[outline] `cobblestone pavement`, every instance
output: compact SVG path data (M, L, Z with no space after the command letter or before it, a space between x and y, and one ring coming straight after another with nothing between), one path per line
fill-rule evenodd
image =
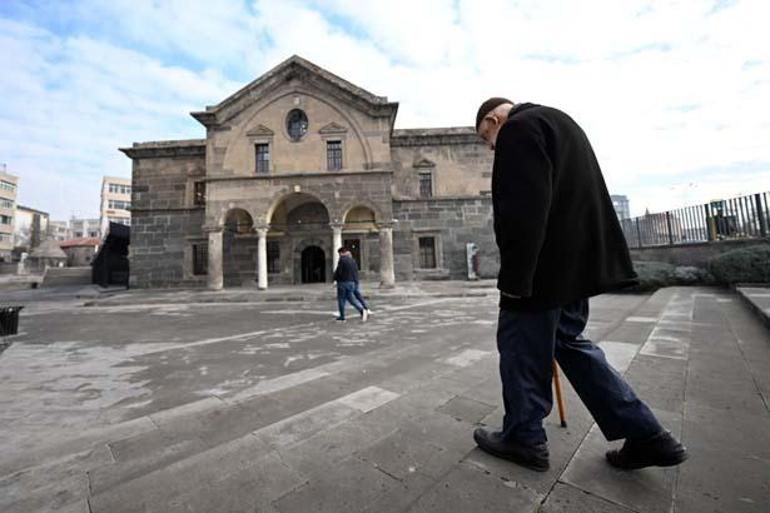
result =
M320 288L296 301L256 301L256 292L221 293L216 300L197 301L194 293L132 294L103 298L17 294L13 300L28 303L21 320L21 331L0 359L0 512L359 512L457 512L514 511L574 512L766 511L770 500L770 340L767 330L731 292L710 289L668 288L651 295L605 295L594 299L588 332L667 426L687 443L692 458L679 468L623 472L608 467L602 454L609 447L566 382L568 428L560 428L554 414L546 421L552 460L549 472L535 473L479 452L470 436L475 425L499 425L502 415L495 346L496 300L490 288L454 286L413 287L409 293L372 294L374 315L365 325L353 316L346 324L334 323L334 305Z

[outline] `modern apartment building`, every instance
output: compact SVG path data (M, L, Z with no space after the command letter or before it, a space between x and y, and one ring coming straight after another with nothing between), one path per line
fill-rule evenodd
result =
M14 247L24 248L24 251L30 252L34 248L40 245L49 236L49 213L21 205L17 205L14 221Z
M18 177L7 173L4 169L0 171L0 261L11 262L11 254L14 247L14 220L16 209L16 202L18 181Z
M67 221L49 221L49 228L50 234L56 241L64 241L72 238L70 231L69 225Z
M131 216L130 212L131 200L131 179L117 177L105 176L103 180L101 195L100 218L100 225L102 234L106 233L107 227L109 222L113 222L130 226Z
M97 237L101 237L100 219L90 218L78 218L72 217L69 222L69 234L70 238Z

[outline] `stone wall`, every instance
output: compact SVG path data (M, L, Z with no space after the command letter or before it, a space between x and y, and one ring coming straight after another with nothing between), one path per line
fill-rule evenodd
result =
M433 196L477 196L491 190L491 176L494 153L485 146L471 128L457 127L457 128L396 130L391 141L391 153L393 161L393 194L395 199L415 199L420 197L419 184L419 174L430 173L433 179Z
M134 158L132 177L132 214L131 243L129 247L130 273L129 287L140 288L205 285L206 277L192 275L192 244L207 242L207 235L203 233L204 211L203 207L193 205L193 190L195 181L202 179L205 173L204 146L179 144L176 148L161 149L157 148L148 149L154 153L143 158Z
M481 278L494 278L499 270L499 256L494 239L491 198L461 198L435 198L428 200L408 200L394 201L394 216L398 221L394 227L394 261L397 280L428 279L467 279L466 252L466 244L470 242L477 244L479 251L479 273ZM419 269L419 258L418 237L434 236L437 241L437 268L430 270Z

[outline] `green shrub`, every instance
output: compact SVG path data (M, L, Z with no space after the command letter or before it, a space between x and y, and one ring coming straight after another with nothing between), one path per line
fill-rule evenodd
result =
M687 285L706 285L714 283L714 279L709 272L704 269L692 266L675 266L669 263L653 261L640 261L634 263L634 267L639 277L639 285L631 289L637 291L653 291L663 287Z
M667 263L651 261L653 262L634 262L634 267L639 279L639 284L633 289L639 291L653 291L659 288L668 286L672 284L675 266Z
M725 284L746 283L770 283L770 244L762 244L726 252L709 260L708 265L710 271L719 283Z

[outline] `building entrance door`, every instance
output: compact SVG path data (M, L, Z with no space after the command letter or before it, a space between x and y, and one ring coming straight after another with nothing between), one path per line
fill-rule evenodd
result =
M321 283L326 281L325 270L326 272L326 263L324 251L319 246L309 246L302 251L301 256L301 273L302 283Z

